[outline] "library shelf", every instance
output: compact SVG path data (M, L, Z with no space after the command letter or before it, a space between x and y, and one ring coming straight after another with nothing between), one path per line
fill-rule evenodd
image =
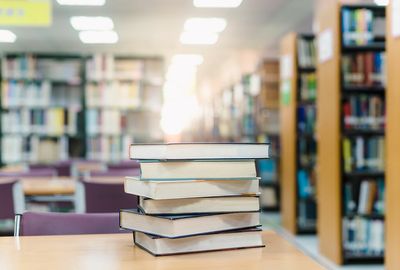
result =
M385 175L386 174L382 171L355 171L353 172L346 172L343 174L345 178L349 179L350 177L351 179L358 178L375 178L384 177Z
M343 107L343 101L359 94L377 96L385 101L386 88L379 86L355 86L344 85L353 79L345 74L350 76L353 71L349 71L347 61L353 61L357 58L366 60L370 55L374 56L373 64L382 64L375 59L381 60L385 51L385 40L380 33L372 33L368 35L358 32L354 35L350 27L351 21L344 22L343 18L355 20L357 13L363 13L374 14L370 17L385 26L385 8L373 5L353 4L349 5L337 0L322 1L317 5L316 20L319 26L318 33L318 39L332 37L328 42L332 49L328 59L321 58L317 65L318 95L317 99L318 109L317 113L318 125L318 158L319 178L324 180L317 186L318 202L318 232L320 244L320 250L323 255L338 264L350 263L351 259L345 251L343 236L349 225L341 220L345 217L344 208L344 187L350 179L360 181L372 178L385 178L382 174L374 172L370 174L363 172L353 172L349 174L344 173L343 141L349 137L363 137L386 136L384 130L345 130ZM368 263L368 257L364 256L356 259L358 263ZM382 82L384 69L375 69L382 75L378 81ZM368 74L375 72L365 68L364 72ZM361 37L367 40L353 42ZM348 45L358 43L365 43L367 45ZM381 228L385 225L380 224ZM371 21L367 23L375 23Z

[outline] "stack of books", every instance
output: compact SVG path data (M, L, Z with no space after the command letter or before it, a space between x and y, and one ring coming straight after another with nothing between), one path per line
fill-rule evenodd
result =
M126 177L125 184L125 192L139 196L139 209L121 209L120 214L120 224L121 228L133 231L134 243L154 255L166 255L219 250L258 247L263 247L259 216L259 180L256 173L255 159L263 159L268 158L269 144L227 144L183 143L181 144L135 144L130 146L130 158L140 162L141 173L140 177Z

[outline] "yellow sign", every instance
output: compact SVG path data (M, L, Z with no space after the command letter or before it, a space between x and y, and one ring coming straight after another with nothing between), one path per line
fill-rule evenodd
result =
M50 26L52 22L52 9L51 0L0 0L0 26L6 25L7 26Z

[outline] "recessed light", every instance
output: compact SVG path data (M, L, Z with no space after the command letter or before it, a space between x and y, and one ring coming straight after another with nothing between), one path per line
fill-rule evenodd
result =
M242 0L193 0L193 4L195 7L202 8L235 8L239 7L242 2Z
M112 19L108 17L99 17L101 16L93 17L79 16L75 16L70 18L70 22L72 26L75 30L111 30L115 27L114 26Z
M17 37L14 33L8 30L0 30L0 43L14 43L16 41Z
M202 32L183 32L180 37L180 41L182 44L195 45L208 45L215 44L218 40L218 36L216 33Z
M57 0L58 4L63 5L68 5L85 6L102 6L105 4L106 0Z
M193 66L197 66L203 63L204 59L202 55L196 54L178 54L172 57L172 64L174 65Z
M110 44L117 43L119 39L118 34L114 31L82 31L79 34L80 41L87 44Z
M221 18L190 18L185 21L184 28L185 31L194 32L192 31L211 32L221 32L225 29L227 24L225 19Z
M374 1L376 5L381 6L387 6L389 4L389 0L376 0Z

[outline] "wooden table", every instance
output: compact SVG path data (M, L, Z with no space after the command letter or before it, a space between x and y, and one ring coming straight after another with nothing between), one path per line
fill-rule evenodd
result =
M64 195L73 195L75 192L75 180L64 177L59 177L56 179L32 179L22 178L22 186L25 196L41 196Z
M176 270L200 269L245 270L255 269L286 270L311 270L324 268L310 258L305 255L273 231L265 231L262 236L267 247L250 249L202 253L186 255L159 257L154 257L133 244L131 234L89 235L61 236L45 236L23 237L16 238L12 237L0 237L0 268L9 270L16 269L20 270L65 269L94 269L98 270L107 269L118 269L141 270L149 269Z

